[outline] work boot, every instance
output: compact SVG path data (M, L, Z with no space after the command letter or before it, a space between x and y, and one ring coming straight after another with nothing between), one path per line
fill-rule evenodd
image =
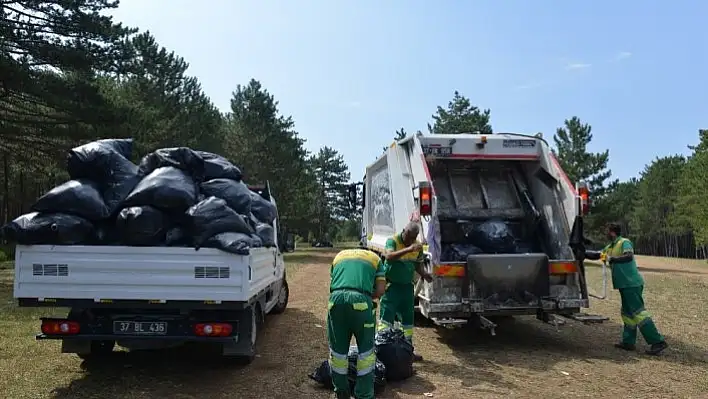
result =
M620 342L614 345L615 347L616 348L628 351L632 351L636 350L636 346L632 344L629 344Z
M650 355L658 355L664 350L668 348L668 344L664 341L651 345L650 349L649 349L645 352Z
M413 353L413 362L419 362L423 361L423 357L421 355Z

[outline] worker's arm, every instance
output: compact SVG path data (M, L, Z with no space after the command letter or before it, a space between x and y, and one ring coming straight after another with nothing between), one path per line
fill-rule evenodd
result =
M433 278L431 274L426 271L424 267L424 261L423 254L422 250L421 250L418 257L418 261L416 264L416 271L424 280L428 282L432 282Z
M608 262L612 264L617 263L624 263L632 261L634 257L632 243L628 240L624 240L622 244L622 250L623 254L619 256L612 257L608 257Z
M383 262L379 261L376 270L375 286L374 290L373 299L379 298L385 293L386 283L385 271L384 269Z
M396 260L405 255L411 252L415 251L422 250L422 245L418 243L415 243L408 247L399 250L395 250L396 246L394 239L389 239L386 244L385 249L384 255L387 260Z
M600 260L602 252L603 251L586 250L585 253L585 258L591 260Z

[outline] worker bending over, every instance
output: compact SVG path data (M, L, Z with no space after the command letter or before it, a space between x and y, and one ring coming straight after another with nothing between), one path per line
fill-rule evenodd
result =
M638 270L634 255L631 241L621 236L621 228L618 224L612 223L607 226L607 236L610 242L601 252L595 251L586 251L586 258L593 260L601 259L611 266L613 287L619 290L621 301L621 316L624 323L622 340L614 346L620 349L631 351L636 350L637 328L651 348L645 352L652 355L657 355L668 347L663 337L659 332L652 319L650 313L644 308L643 291L644 281Z
M414 320L414 277L416 272L428 282L432 281L432 276L423 269L423 254L422 245L416 240L420 231L418 223L410 222L401 233L387 240L384 253L385 261L386 279L387 283L385 292L380 301L380 318L378 326L378 331L393 327L397 315L398 315L406 338L412 343ZM414 361L422 361L422 356L414 353Z
M367 399L374 398L374 375L376 356L374 348L375 328L375 319L372 298L379 298L383 293L386 285L384 270L380 257L371 251L360 249L352 249L339 252L332 262L331 269L330 295L328 306L327 331L330 353L329 363L331 368L333 384L337 398L350 398L348 378L348 353L352 335L356 338L358 350L357 369L357 377L354 394L357 399Z

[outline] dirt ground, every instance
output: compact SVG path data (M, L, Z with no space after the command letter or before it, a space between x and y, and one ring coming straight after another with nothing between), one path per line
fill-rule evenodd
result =
M708 338L704 320L708 319L708 267L704 262L684 261L642 257L638 260L647 281L645 290L648 309L653 312L658 326L671 346L660 358L648 357L641 352L627 353L612 348L621 330L617 292L611 291L607 301L593 300L590 312L610 316L610 321L602 325L586 326L572 321L558 328L538 322L535 318L519 318L500 325L494 338L484 332L434 327L417 327L415 333L416 348L426 360L415 365L417 375L402 383L389 384L382 398L502 398L611 397L623 395L646 398L701 397L708 395ZM310 250L287 255L291 293L290 308L282 315L270 317L260 338L259 357L248 367L225 366L190 348L152 352L118 353L104 364L86 364L73 355L60 354L58 342L35 342L39 316L49 313L63 314L58 310L17 309L12 299L12 270L0 270L0 395L8 398L328 398L331 394L318 388L306 377L327 355L325 316L328 287L328 264L334 252ZM600 289L600 267L588 267L592 292Z

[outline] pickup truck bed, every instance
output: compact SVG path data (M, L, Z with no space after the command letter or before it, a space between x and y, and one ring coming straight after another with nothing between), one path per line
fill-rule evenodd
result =
M36 245L32 246L17 246L16 257L14 295L21 306L62 306L75 307L81 305L88 307L142 305L162 305L166 307L192 308L217 304L222 307L247 305L283 277L282 258L277 256L275 248L254 248L249 255L236 255L205 247L197 251L192 248L166 247L84 246Z

